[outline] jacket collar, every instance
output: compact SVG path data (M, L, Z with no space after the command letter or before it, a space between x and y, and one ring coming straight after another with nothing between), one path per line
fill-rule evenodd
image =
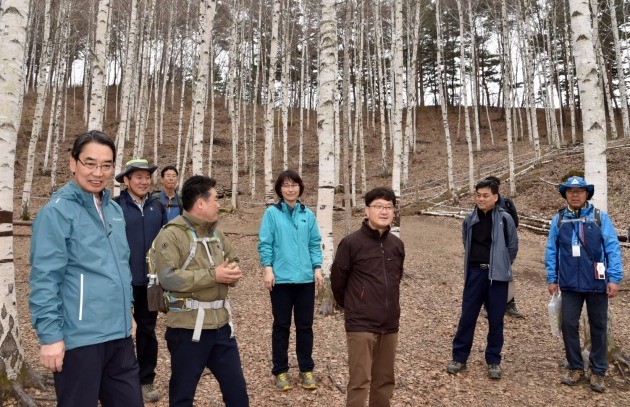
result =
M283 198L279 198L281 199L275 204L274 205L277 209L281 211L285 210L288 211L288 203L287 205ZM305 211L306 206L303 204L298 200L297 200L293 210L298 209L301 211Z
M81 203L84 206L94 206L94 197L93 193L84 191L74 180L70 180L66 185L55 192L51 198L51 200L57 195L61 195L66 197L68 199L74 200ZM108 205L110 197L110 193L108 189L104 189L101 193L101 201L103 206Z
M210 222L206 221L189 213L188 211L184 210L181 216L186 219L186 221L182 220L185 225L187 220L193 227L194 229L199 232L198 235L203 236L212 236L218 225L220 221Z
M386 238L389 233L391 229L391 226L386 229L382 234L377 230L370 227L369 222L367 218L363 218L365 219L362 222L361 228L360 230L364 233L368 235L370 237L377 240L384 239Z

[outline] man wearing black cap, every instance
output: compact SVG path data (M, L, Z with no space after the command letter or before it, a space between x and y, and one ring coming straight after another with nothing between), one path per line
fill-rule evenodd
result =
M151 175L157 169L157 165L149 165L147 159L134 159L127 162L124 171L116 175L115 180L128 186L115 200L121 207L125 218L126 226L126 234L130 250L130 257L129 261L132 274L132 281L134 300L134 317L137 323L136 344L143 398L147 402L156 402L159 398L159 393L153 386L157 361L158 345L155 330L157 315L157 311L149 311L147 300L147 278L148 270L145 258L147 251L163 225L167 222L166 213L162 204L149 194L151 183Z
M546 247L545 265L549 294L555 294L562 290L561 313L562 317L561 328L569 371L560 379L563 384L574 386L585 379L579 334L579 320L584 302L586 302L591 338L591 348L589 358L591 367L590 384L591 389L597 392L605 392L604 378L607 368L607 321L609 299L616 296L623 273L620 247L616 231L608 215L587 202L594 195L594 185L588 184L582 177L572 176L559 186L559 192L567 202L567 206L559 211L552 220Z

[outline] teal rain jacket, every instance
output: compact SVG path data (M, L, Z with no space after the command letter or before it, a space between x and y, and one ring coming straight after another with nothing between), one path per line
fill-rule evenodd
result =
M258 250L262 266L272 266L276 284L291 283L310 283L314 281L314 269L320 267L322 262L321 237L316 218L313 212L298 200L292 212L282 198L278 203L267 208L263 216L259 229L259 239Z
M108 190L104 190L102 198L102 210L105 223L101 220L94 202L93 194L83 190L72 180L54 193L50 200L38 213L32 227L30 258L31 265L30 282L31 293L29 299L32 323L37 332L41 344L50 344L63 339L67 350L77 347L96 344L131 336L132 324L131 308L133 303L129 262L129 249L125 232L125 223L121 208L111 199Z

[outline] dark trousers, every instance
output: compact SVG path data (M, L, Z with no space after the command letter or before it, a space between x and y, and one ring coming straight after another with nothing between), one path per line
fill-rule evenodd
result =
M296 354L299 366L300 372L312 371L314 367L314 362L312 358L313 342L313 329L312 329L314 313L315 283L304 283L302 284L276 284L270 293L273 317L272 344L273 363L272 374L276 375L287 372L289 368L288 361L288 352L292 313L294 318L296 330Z
M487 311L489 328L485 355L485 359L488 364L501 364L501 353L504 340L503 330L504 326L504 315L507 303L508 282L504 281L488 280L488 270L470 266L468 271L464 287L462 305L462 311L457 331L453 340L452 356L455 362L465 363L469 357L474 337L474 333L481 306L485 304Z
M62 371L54 373L54 380L57 397L57 407L70 407L79 406L84 407L97 406L99 399L103 407L130 407L143 406L143 402L138 372L138 363L135 355L132 337L102 343L75 348L65 352Z
M133 286L134 302L134 311L133 315L137 325L136 336L136 349L139 366L140 376L140 383L143 385L153 383L155 378L155 369L157 364L158 346L155 330L157 318L157 311L149 311L147 300L147 288L144 286Z
M570 369L583 369L584 365L581 352L579 332L579 322L584 302L586 302L591 338L591 349L589 357L592 372L598 375L604 375L607 369L607 321L608 299L606 294L590 292L589 293L562 291L562 299L561 304L562 318L561 327L566 356Z
M171 377L169 383L169 407L192 406L197 386L204 368L208 368L213 374L220 386L224 402L227 407L247 407L249 403L247 391L237 344L235 337L230 338L231 330L229 324L217 329L203 329L199 342L192 342L193 329L167 328L165 336L171 357Z

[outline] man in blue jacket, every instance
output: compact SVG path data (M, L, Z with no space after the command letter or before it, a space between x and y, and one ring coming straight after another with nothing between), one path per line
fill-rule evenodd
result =
M78 136L71 150L70 169L74 175L73 179L54 193L49 202L39 211L33 224L30 254L31 269L29 302L32 322L40 341L40 363L53 372L58 406L96 406L99 400L103 406L143 406L137 363L132 336L136 328L132 316L133 301L129 263L129 248L125 234L125 221L120 207L111 200L107 187L113 174L116 148L112 140L102 132L92 131Z
M579 334L579 320L584 302L586 302L591 338L591 349L589 357L591 367L590 384L591 389L598 392L605 392L604 378L607 368L607 326L609 298L616 296L623 274L620 245L615 229L608 215L587 202L594 195L594 185L587 183L582 177L574 176L567 179L565 183L559 185L560 194L567 200L567 206L559 211L552 219L546 247L545 266L549 293L553 295L560 290L562 294L561 310L562 318L561 328L569 370L561 379L562 383L572 387L585 379Z
M485 359L488 365L488 376L492 379L501 379L502 371L500 366L502 355L504 318L508 294L508 283L513 280L512 265L518 251L518 240L513 218L496 204L499 198L499 184L492 180L483 179L475 185L475 209L467 215L462 224L462 236L465 249L464 266L464 286L462 304L462 311L457 331L452 341L452 360L447 366L447 373L455 374L467 368L466 363L471 351L476 324L481 307L485 304L487 310L489 327L485 355Z
M163 205L149 193L151 185L151 176L158 166L148 164L147 159L135 159L127 162L124 171L115 176L116 181L123 183L127 186L115 200L120 206L124 214L126 226L126 234L130 250L130 263L134 300L134 318L137 324L136 339L136 348L140 372L140 382L142 386L143 399L147 402L156 402L159 398L159 391L154 388L155 370L157 364L158 344L155 332L157 317L157 310L149 311L147 298L148 268L146 261L146 254L161 228L168 221Z

